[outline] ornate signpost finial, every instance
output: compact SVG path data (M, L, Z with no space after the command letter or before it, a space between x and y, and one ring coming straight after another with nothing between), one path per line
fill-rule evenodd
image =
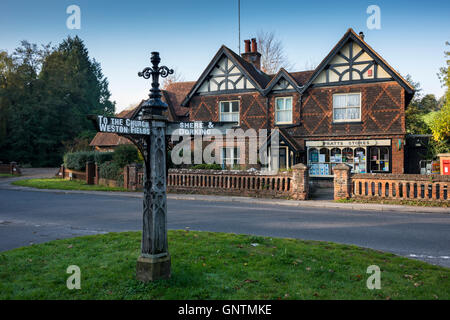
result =
M168 67L164 66L158 66L161 60L158 52L151 52L151 59L152 67L146 67L143 71L138 73L138 76L147 79L152 78L151 88L150 90L149 99L142 105L143 115L151 113L154 115L161 115L163 111L167 110L168 105L161 100L161 91L159 88L159 77L165 78L169 75L174 73L173 69L169 69Z

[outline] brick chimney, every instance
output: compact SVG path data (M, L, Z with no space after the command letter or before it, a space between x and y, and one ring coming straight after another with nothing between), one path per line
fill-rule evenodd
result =
M361 32L363 31L359 32L359 36L363 41L365 37L363 32Z
M259 70L260 70L261 66L261 55L257 50L257 45L256 38L252 38L251 40L251 47L250 45L250 40L244 40L245 46L245 52L241 54L242 58L248 62L252 64Z

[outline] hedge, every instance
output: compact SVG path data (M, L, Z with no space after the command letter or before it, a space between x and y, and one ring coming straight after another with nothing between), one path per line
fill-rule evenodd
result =
M113 155L112 160L116 163L121 167L125 167L126 165L137 162L140 162L138 150L135 146L131 145L120 145L115 148Z
M108 161L111 161L113 157L113 152L108 152L86 151L79 151L81 152L66 153L64 156L64 166L72 170L81 171L85 171L86 162L89 161L95 162L99 165Z
M116 163L112 161L108 161L103 163L99 165L99 174L100 178L114 180L119 181L121 177L123 181L123 169Z

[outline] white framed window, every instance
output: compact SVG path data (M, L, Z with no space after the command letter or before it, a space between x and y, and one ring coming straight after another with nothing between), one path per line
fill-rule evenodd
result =
M219 104L219 117L220 121L225 122L238 122L239 124L239 101L221 101Z
M240 164L240 155L239 148L237 147L223 147L221 153L222 157L222 161L221 162L223 167L228 166L232 166Z
M361 121L361 93L347 93L343 94L333 94L333 122L352 122Z
M292 122L292 97L279 97L275 99L275 123L278 124L291 124Z

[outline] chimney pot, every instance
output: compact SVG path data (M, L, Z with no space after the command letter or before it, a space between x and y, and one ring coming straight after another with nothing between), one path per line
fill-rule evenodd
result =
M256 53L257 51L257 45L256 38L252 38L251 41L252 45L251 48L251 52Z
M245 53L249 53L250 51L250 40L244 40L245 46Z
M363 31L359 32L359 37L363 40L364 40L364 36L365 37L363 32L361 32Z
M243 59L249 63L253 64L254 67L259 70L261 69L261 55L257 50L257 45L256 38L252 38L251 40L244 40L245 44L245 51L241 55ZM251 46L250 48L250 44L251 42Z

